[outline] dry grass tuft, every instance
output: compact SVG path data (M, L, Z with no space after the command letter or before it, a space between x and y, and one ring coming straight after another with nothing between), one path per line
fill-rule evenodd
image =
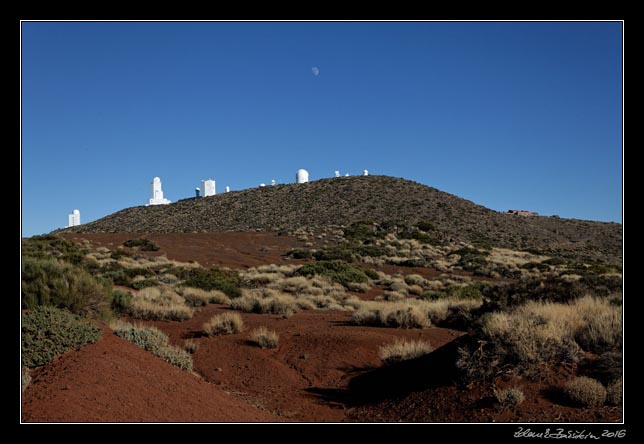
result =
M618 380L611 384L607 388L607 394L606 403L613 405L618 405L622 403L623 395L623 385L622 378L619 378Z
M498 402L503 410L509 409L512 410L516 409L525 399L525 395L521 389L517 387L511 387L513 388L501 389L495 389L494 394Z
M210 336L226 334L232 334L241 332L243 329L243 321L240 315L236 313L222 313L212 317L209 321L203 324L203 328L205 333Z
M173 291L166 288L160 289L156 287L149 287L141 290L132 298L132 303L128 310L130 315L136 319L159 320L175 320L179 321L191 318L193 314L193 308L186 306L184 299Z
M433 351L433 348L428 341L398 339L393 343L385 345L379 348L379 356L382 362L387 364L414 359L427 354Z
M564 388L564 392L572 402L585 407L593 407L603 405L607 397L607 392L603 385L597 380L587 377L582 376L569 381Z
M210 303L224 304L226 305L230 304L230 298L222 292L218 290L214 290L208 291L196 288L185 287L180 291L187 304L197 307L200 306L204 306Z
M260 326L251 332L250 336L250 340L262 348L276 348L279 343L279 335L275 331L267 329L265 326Z

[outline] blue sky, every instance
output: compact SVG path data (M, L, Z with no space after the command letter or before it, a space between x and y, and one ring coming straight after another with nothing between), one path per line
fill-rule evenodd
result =
M84 224L124 208L146 204L152 177L161 176L165 197L175 201L192 195L202 179L215 178L218 191L244 189L275 180L279 183L293 182L296 169L307 168L312 180L332 176L335 170L357 174L362 171L411 179L500 211L517 208L574 218L622 222L622 24L618 22L340 22L26 22L22 24L22 219L24 237L66 226L68 213L78 207Z

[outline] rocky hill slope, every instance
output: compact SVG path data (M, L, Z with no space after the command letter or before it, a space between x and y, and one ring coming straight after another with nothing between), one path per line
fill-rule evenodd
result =
M587 260L622 264L622 225L618 224L549 217L523 217L499 213L464 199L412 181L384 176L359 176L324 179L303 184L292 184L255 188L203 198L184 199L169 205L128 208L90 223L62 230L66 232L127 232L150 233L242 231L275 231L334 226L346 226L358 221L393 222L411 225L422 221L431 223L445 240L484 242L495 246L519 249L535 249L552 254L570 255Z

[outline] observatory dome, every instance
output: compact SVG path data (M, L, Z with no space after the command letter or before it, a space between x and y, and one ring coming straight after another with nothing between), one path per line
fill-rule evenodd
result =
M296 173L296 183L305 183L309 181L309 174L307 170L303 169L299 169Z

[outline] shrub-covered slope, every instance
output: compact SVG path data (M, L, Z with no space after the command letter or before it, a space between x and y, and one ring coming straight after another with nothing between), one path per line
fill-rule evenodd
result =
M499 213L464 199L412 181L384 176L359 176L324 179L303 184L277 185L215 195L210 197L185 199L169 205L130 207L94 222L63 230L69 232L138 232L142 233L242 231L262 230L267 231L291 230L303 227L345 226L358 221L395 222L411 225L420 222L430 223L445 240L479 241L493 245L518 249L535 248L551 254L569 254L595 261L621 263L622 251L622 225L613 223L605 223L553 217L522 217Z

